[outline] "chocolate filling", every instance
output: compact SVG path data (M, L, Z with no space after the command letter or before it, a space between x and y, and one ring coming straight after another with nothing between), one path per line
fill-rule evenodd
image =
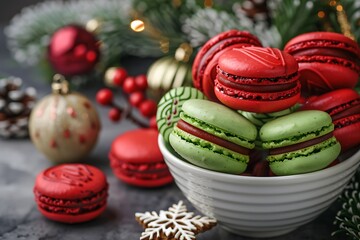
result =
M291 145L283 147L272 149L269 150L269 155L274 155L281 154L294 151L308 147L315 145L324 141L332 137L333 136L333 132L331 132L329 133L324 135L307 141Z
M221 70L219 66L217 66L217 69L218 75L223 76L223 78L227 79L231 81L236 82L243 84L247 84L262 85L262 84L266 85L270 83L273 84L285 84L290 82L294 82L298 80L299 74L298 72L295 72L286 76L281 76L270 78L266 78L246 77L240 76L228 73L222 70Z
M344 104L342 104L327 111L330 115L332 117L333 121L349 116L353 115L358 114L360 113L360 98Z
M359 61L355 54L352 53L348 51L341 49L331 48L333 49L327 48L308 48L310 49L306 49L298 50L293 53L290 53L294 56L312 56L316 55L323 56L330 56L342 58L346 59L350 61L356 62L358 63Z
M108 195L107 191L109 186L107 186L98 193L92 196L86 198L70 200L68 199L58 199L50 197L43 195L34 188L35 197L36 195L36 200L38 204L43 210L54 213L65 214L76 215L88 213L96 210L100 208L106 204Z
M345 118L342 118L333 122L335 126L335 130L338 129L354 124L359 123L360 121L360 114L355 114L357 115L352 115ZM354 133L352 134L358 134L356 133L358 132Z
M178 120L177 127L182 130L190 134L207 141L218 145L225 148L244 155L248 155L250 151L250 150L246 148L226 140L213 135L193 126L182 120Z
M218 79L219 82L225 86L236 89L241 90L248 92L264 93L273 92L279 92L284 91L295 88L297 86L297 82L296 81L288 83L281 84L265 85L255 85L241 84L230 81L219 75L217 79Z

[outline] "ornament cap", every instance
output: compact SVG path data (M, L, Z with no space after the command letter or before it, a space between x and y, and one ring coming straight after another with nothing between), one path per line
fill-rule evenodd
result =
M59 74L55 74L53 77L53 82L51 86L52 88L52 92L56 94L59 94L64 95L68 94L70 90L69 88L69 84L68 82L63 75Z

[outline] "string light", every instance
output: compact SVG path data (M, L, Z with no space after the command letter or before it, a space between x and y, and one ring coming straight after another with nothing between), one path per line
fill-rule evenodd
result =
M340 1L333 0L329 2L329 5L336 8L336 11L337 19L339 23L341 30L342 33L346 36L354 40L355 40L355 37L351 30L351 27L346 14L343 6L340 2ZM335 6L334 4L335 1Z
M134 19L136 20L133 20L130 24L131 29L136 32L141 32L145 30L145 25L143 21L138 19Z
M204 7L209 8L211 8L213 5L213 1L211 0L204 0Z
M325 16L325 12L323 11L319 11L317 14L318 17L320 18L324 18Z

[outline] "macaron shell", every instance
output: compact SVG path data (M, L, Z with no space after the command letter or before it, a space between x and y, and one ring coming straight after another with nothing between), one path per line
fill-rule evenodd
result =
M333 131L334 127L330 115L325 112L316 110L309 110L305 111L301 111L290 114L276 119L263 125L263 126L260 130L259 135L262 141L265 148L272 148L289 145L302 141L305 141L325 134Z
M204 74L203 70L204 66L206 67L209 62L213 59L215 55L220 52L227 48L232 47L236 45L250 45L261 46L261 44L257 37L248 32L244 31L234 30L230 30L221 33L213 37L205 43L196 56L193 65L192 72L194 87L202 91L203 91L203 83L206 82L203 78L202 74Z
M296 50L309 48L319 47L338 48L346 50L353 53L359 57L360 57L360 50L356 42L340 33L328 32L311 32L309 33L305 33L297 36L290 40L284 47L285 51L292 53L296 51Z
M279 100L270 100L272 101L261 100L263 101L242 99L234 97L221 93L218 88L215 88L215 93L218 99L225 105L233 109L246 111L250 112L261 113L269 113L284 110L296 104L300 97L300 92L290 97ZM257 94L261 97L261 92ZM276 96L276 93L272 94Z
M247 119L259 128L263 126L266 123L275 120L275 119L292 113L298 109L299 105L297 104L295 104L295 105L289 108L279 111L267 113L258 113L250 112L239 110L238 112Z
M270 161L270 167L272 172L277 175L289 175L306 173L315 171L320 170L326 167L334 161L338 156L341 150L341 147L339 143L337 143L318 152L304 156L300 155L289 160L277 161ZM314 148L318 146L313 146L308 148ZM308 152L308 149L304 150Z
M214 92L214 85L215 87L214 80L216 79L217 71L218 60L221 55L227 51L228 51L234 48L239 48L252 46L248 44L235 44L215 54L211 60L207 65L202 76L202 91L208 98L209 99L213 101L219 101L216 96Z
M46 211L39 207L38 208L39 211L46 217L51 220L59 222L68 223L72 224L75 223L79 223L86 222L92 220L97 217L103 212L104 212L107 206L106 204L94 211L82 214L74 215L63 214L53 213Z
M65 199L79 199L86 198L95 194L103 190L107 185L107 181L104 173L95 167L89 165L83 164L64 164L55 166L45 170L38 175L36 179L35 186L38 192L48 197L54 198Z
M358 81L358 73L352 69L339 65L327 63L311 62L300 62L299 65L300 80L303 91L307 93L307 92L320 94L323 93L338 89L347 88L354 88ZM341 81L338 80L341 79Z
M309 110L314 109L319 110L326 111L339 106L360 98L360 96L355 90L351 89L340 89L329 92L328 92L318 96L313 96L309 98L301 108L301 110Z
M171 132L170 137L170 143L174 150L185 159L191 163L197 166L207 169L234 174L240 174L246 170L247 164L249 157L223 148L217 145L201 139L195 137L189 134L183 133L189 138L186 140ZM197 142L197 145L193 144L190 139L192 139ZM233 159L235 158L229 156L235 156L239 159ZM205 147L201 145L207 145ZM211 149L208 147L211 146Z
M337 138L341 145L341 149L343 153L344 152L352 148L360 145L360 121L358 121L358 122L347 125L340 128L336 128L334 132L334 136ZM358 118L360 118L359 116L358 114Z
M120 135L113 141L111 149L111 154L119 161L127 163L145 164L147 163L149 164L159 162L163 162L163 157L157 144L156 140L158 136L158 131L154 129L137 129L128 131Z
M257 134L257 130L255 126L249 121L245 118L236 112L230 109L223 105L209 101L205 100L196 99L192 99L185 102L182 108L185 114L191 117L223 130L228 133L240 137L249 141L255 141Z
M169 141L169 136L175 125L180 118L180 114L182 111L182 106L185 101L189 99L206 99L205 95L200 91L195 88L189 87L180 87L171 90L164 95L159 102L156 116L157 126L160 133L163 137L164 140L167 144Z
M271 78L288 76L297 72L298 68L298 64L294 58L294 57L287 53L274 48L249 47L245 48L235 48L231 50L226 52L220 56L218 63L220 69L225 72L234 75L242 77L253 78Z

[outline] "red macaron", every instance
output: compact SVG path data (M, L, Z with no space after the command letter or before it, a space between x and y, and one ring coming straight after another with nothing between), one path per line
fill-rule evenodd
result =
M218 59L220 55L224 52L233 48L236 48L252 46L262 46L261 42L259 41L257 37L248 32L244 31L234 30L230 30L219 34L213 37L205 43L196 56L192 69L193 85L207 96L209 100L218 101L214 93L214 81L216 77L216 68Z
M113 141L110 153L109 152L110 164L116 177L129 184L141 187L159 187L171 183L173 179L164 160L157 143L158 135L158 131L153 129L135 129L127 132L119 136Z
M237 48L227 51L220 56L218 62L218 73L215 82L215 93L218 99L224 104L234 109L258 113L266 113L279 111L290 107L298 102L300 95L300 87L298 69L298 65L295 59L291 55L274 48L247 47L245 48Z
M313 32L300 35L290 40L286 45L284 50L295 57L299 64L300 79L302 87L302 92L306 95L320 94L337 89L346 88L353 88L356 84L359 78L360 48L356 42L342 34L330 32Z
M78 223L88 221L100 215L105 209L107 204L108 188L108 184L105 175L98 168L84 164L64 164L46 169L37 176L34 188L35 199L38 205L39 211L46 217L55 221L67 223Z
M301 108L303 110L308 110L313 109L325 111L332 117L333 122L335 126L334 135L341 145L342 151L345 151L354 147L360 145L360 96L355 90L351 89L339 89L317 96L310 97Z

